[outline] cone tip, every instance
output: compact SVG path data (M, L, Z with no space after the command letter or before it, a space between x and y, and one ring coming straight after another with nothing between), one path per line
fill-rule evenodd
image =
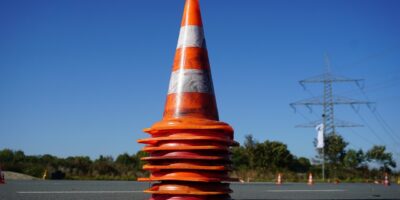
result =
M186 26L191 25L202 26L202 22L200 9L199 0L186 0L185 6L184 8L184 12L182 20L181 26Z

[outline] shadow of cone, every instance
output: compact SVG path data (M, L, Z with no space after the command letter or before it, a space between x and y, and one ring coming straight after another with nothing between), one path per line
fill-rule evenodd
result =
M228 183L221 182L237 180L229 178L228 172L231 170L229 156L230 152L229 147L239 145L233 139L233 130L231 126L219 120L212 80L211 73L198 0L186 0L182 22L166 101L163 119L144 131L152 136L149 138L137 141L147 145L142 149L150 155L141 159L148 162L142 169L150 171L150 177L137 179L141 181L157 182L144 192L152 194L152 200L209 200L216 199L221 200L230 199L231 190Z

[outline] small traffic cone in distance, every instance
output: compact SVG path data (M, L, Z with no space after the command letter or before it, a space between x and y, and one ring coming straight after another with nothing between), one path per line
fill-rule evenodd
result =
M313 181L313 177L312 173L309 173L308 179L308 183L306 184L311 185L315 184L314 183Z
M5 180L4 175L0 167L0 184L5 184Z
M386 186L390 186L390 181L387 173L385 173L384 180L384 185Z
M44 172L43 177L42 175L42 180L46 180L47 176L47 172L48 174L47 170L47 168Z
M277 185L281 185L282 183L282 174L280 173L279 172L277 176L276 183Z

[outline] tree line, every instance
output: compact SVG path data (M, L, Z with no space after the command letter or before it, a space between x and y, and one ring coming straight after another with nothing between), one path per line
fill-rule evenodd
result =
M148 172L142 170L143 162L140 158L145 157L147 153L140 151L132 155L125 153L118 155L115 159L111 156L105 156L101 155L96 159L92 160L89 156L72 156L65 158L60 158L49 154L41 155L25 155L22 150L15 151L8 149L4 149L0 151L0 165L3 170L17 172L26 174L40 178L47 172L46 176L50 179L70 179L83 180L87 179L98 180L134 180L138 177L147 176Z
M262 142L257 141L252 135L247 135L243 145L231 149L232 170L231 175L245 181L271 181L275 179L277 173L283 173L286 180L291 181L305 181L308 173L312 173L316 179L321 179L322 161L324 157L326 169L326 176L328 180L357 181L372 181L377 179L381 179L384 173L390 173L394 174L393 170L396 166L391 153L386 150L385 146L374 146L366 152L358 150L347 148L348 144L340 135L334 134L325 137L324 155L321 149L317 149L317 156L311 159L295 156L288 149L286 144L280 142L267 140ZM144 164L141 158L147 156L147 153L140 151L132 155L125 153L118 155L115 159L111 156L105 156L101 155L96 159L92 160L89 156L73 156L65 158L60 158L49 154L41 155L27 155L21 150L16 151L8 149L4 149L0 151L0 166L2 170L18 172L41 178L47 171L47 178L54 179L73 179L120 180L135 180L139 177L144 177L148 176L148 172L141 169Z
M324 159L327 180L332 182L336 180L362 182L378 180L382 180L384 173L396 175L394 171L396 164L391 153L387 151L385 146L375 145L365 152L359 148L359 150L348 148L348 143L339 134L329 134L324 139L324 155L322 149L317 149L317 157L310 159L302 157L297 157L288 150L287 145L280 142L267 140L263 142L259 142L250 135L245 136L245 141L243 145L232 149L233 174L245 181L273 181L276 177L277 173L283 173L286 179L292 181L305 181L309 172L317 179L321 179L322 169L322 162Z

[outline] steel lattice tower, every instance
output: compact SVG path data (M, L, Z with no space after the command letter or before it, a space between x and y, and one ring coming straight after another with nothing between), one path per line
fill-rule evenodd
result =
M333 102L332 85L332 80L328 78L325 78L324 85L323 104L323 110L322 119L324 126L324 133L327 134L334 134L336 133L334 123L334 106ZM327 73L326 76L329 76L329 73Z
M322 111L321 120L314 121L306 124L297 125L296 127L316 127L317 125L322 123L324 125L324 129L323 134L326 135L337 134L336 127L360 127L363 125L356 124L335 118L334 107L336 105L350 105L352 106L362 104L371 104L372 102L353 99L345 97L336 96L333 92L333 83L347 83L351 82L355 83L358 87L362 88L363 79L353 79L335 75L331 74L331 69L330 62L328 56L326 56L326 70L323 74L310 78L299 81L300 85L306 90L306 84L317 83L323 83L323 93L322 97L314 97L310 99L301 100L290 104L292 108L296 109L297 106L305 106L311 110L312 110L312 106L322 106ZM322 172L323 181L325 179L324 166L325 161L324 148L322 148L322 156L323 160L322 167L323 167Z

